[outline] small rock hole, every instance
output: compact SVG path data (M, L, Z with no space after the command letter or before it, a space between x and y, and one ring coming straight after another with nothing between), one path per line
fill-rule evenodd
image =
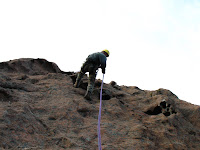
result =
M164 101L160 103L160 105L162 108L166 108L166 102Z
M156 106L153 110L154 111L150 110L149 110L146 112L145 113L149 115L157 115L163 112L162 111L162 110L160 106Z

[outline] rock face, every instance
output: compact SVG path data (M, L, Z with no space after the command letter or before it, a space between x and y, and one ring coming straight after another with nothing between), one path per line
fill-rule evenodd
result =
M47 61L43 59L19 59L0 63L0 149L50 149L54 150L58 149L81 150L98 150L97 130L99 99L101 80L96 80L94 93L92 94L93 101L89 102L82 97L86 93L87 83L87 77L86 74L79 88L74 88L73 83L75 82L76 74L72 72L64 72L60 70L56 64ZM154 150L173 150L200 149L200 106L193 105L178 99L178 97L168 90L164 89L159 89L155 91L150 91L142 90L135 86L118 86L116 82L112 81L109 85L104 83L103 95L101 127L102 147L103 150L131 150L135 149Z

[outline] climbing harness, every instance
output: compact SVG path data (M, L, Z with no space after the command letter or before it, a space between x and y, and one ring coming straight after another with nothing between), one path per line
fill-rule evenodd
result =
M101 112L102 98L102 93L103 85L104 75L103 73L103 77L101 85L100 98L99 112L98 121L98 144L99 150L102 150L101 145L101 137L100 128L101 116Z

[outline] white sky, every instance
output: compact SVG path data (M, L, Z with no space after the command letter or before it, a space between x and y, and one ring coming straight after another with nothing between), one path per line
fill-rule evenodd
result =
M92 53L100 51L104 49L109 49L111 54L107 62L107 67L105 77L105 82L108 83L114 79L119 85L136 86L145 90L156 90L159 88L169 89L181 99L191 103L200 105L200 93L199 95L200 75L199 67L200 61L200 0L101 0L5 0L0 0L0 49L2 53L0 57L0 62L21 58L44 58L55 63L64 71L78 71L87 56ZM97 78L102 78L102 74L100 70Z

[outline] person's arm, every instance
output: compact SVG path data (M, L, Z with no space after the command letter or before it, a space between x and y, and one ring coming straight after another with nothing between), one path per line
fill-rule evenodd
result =
M101 56L100 58L100 62L103 75L104 73L105 75L106 62L106 57L105 56Z

